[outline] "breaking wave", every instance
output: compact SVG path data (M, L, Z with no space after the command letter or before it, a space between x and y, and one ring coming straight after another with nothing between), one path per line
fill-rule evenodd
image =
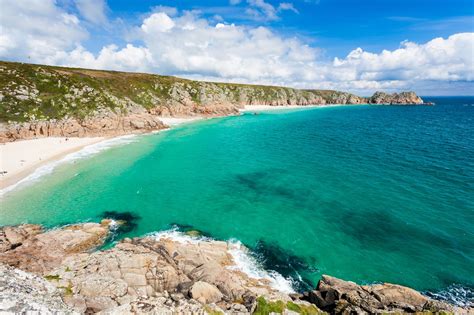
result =
M287 293L291 293L295 292L292 279L287 279L277 272L272 270L265 270L260 263L240 241L232 239L228 241L229 249L229 253L232 257L235 263L236 264L227 268L240 271L255 279L263 279L268 281L271 287L280 291ZM196 244L200 242L213 240L212 238L201 236L196 237L187 235L176 227L168 230L152 233L151 236L158 240L167 238L182 243L189 243Z

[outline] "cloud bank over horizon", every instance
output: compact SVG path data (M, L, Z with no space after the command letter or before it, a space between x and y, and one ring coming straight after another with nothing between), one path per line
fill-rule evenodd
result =
M370 52L362 48L353 49L343 58L328 58L324 53L324 47L318 47L301 38L284 34L264 25L250 25L229 23L222 19L205 17L198 11L181 11L177 8L163 7L154 7L134 25L125 24L126 33L113 35L121 37L121 41L103 46L95 53L85 48L84 43L92 37L98 27L115 29L118 22L123 26L124 21L108 21L106 1L76 0L74 10L59 5L53 0L10 1L0 0L2 10L0 22L0 59L55 65L114 70L149 72L205 80L261 84L282 85L300 88L339 89L367 95L377 90L393 91L413 90L426 95L459 94L474 94L474 33L457 33L445 38L436 37L422 44L404 40L397 49ZM248 1L248 10L260 9L260 13L275 19L280 9L299 13L292 3L283 2L276 8L263 1Z

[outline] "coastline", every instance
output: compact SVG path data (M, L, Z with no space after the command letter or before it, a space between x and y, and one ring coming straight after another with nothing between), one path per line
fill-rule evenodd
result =
M42 138L23 140L1 144L0 147L0 158L1 156L0 170L2 173L0 176L0 191L17 183L32 173L38 168L47 164L61 159L67 155L78 151L89 145L95 144L108 138L100 137L74 138L57 137Z
M77 153L92 145L98 145L124 137L136 135L131 133L112 137L48 137L15 141L0 144L0 197L6 192L13 190L20 182L26 179L41 168L53 164L62 160L71 154ZM193 122L205 118L200 116L193 117L159 117L160 120L171 128L187 123ZM151 133L161 132L168 129L159 129Z

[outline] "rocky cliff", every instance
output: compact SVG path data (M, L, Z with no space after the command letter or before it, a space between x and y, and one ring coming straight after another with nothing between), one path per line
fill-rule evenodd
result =
M442 302L432 300L409 288L390 284L363 286L324 275L317 287L312 291L301 294L282 292L265 278L255 278L241 271L235 261L236 244L206 239L174 239L163 235L123 240L110 249L93 251L110 236L110 230L118 226L112 220L104 220L100 223L77 224L47 231L38 225L7 226L0 229L0 313L23 313L36 311L46 314L60 313L141 314L267 314L271 313L294 314L321 314L386 313L445 312L468 313L471 309L461 309Z
M413 92L396 94L375 93L370 99L343 92L324 90L301 90L283 87L194 81L174 77L146 74L68 68L5 62L0 62L0 142L12 141L19 139L48 136L105 136L160 129L165 127L158 118L162 116L214 116L235 114L245 105L311 105L334 104L418 104L423 102Z

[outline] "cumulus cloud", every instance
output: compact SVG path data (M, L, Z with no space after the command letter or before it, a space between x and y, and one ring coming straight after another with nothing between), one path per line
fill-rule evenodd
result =
M474 71L473 59L474 51L474 33L455 34L447 38L435 38L425 43L403 42L398 49L372 53L359 47L348 53L346 57L330 60L322 59L319 49L311 46L299 39L282 35L266 27L252 27L232 24L203 18L196 12L186 12L180 13L172 8L155 8L134 30L134 44L129 43L120 48L116 45L107 45L94 54L83 47L83 42L89 35L78 17L58 7L53 0L31 0L28 5L23 1L0 1L4 13L0 22L0 58L41 63L92 68L151 72L218 81L229 81L262 84L274 84L305 88L338 89L367 94L379 89L393 91L418 88L435 93L443 88L450 89L455 85L473 91ZM28 20L34 22L25 23L18 20Z
M64 51L75 47L75 45L88 37L88 33L80 24L78 17L65 11L57 6L54 0L14 1L0 0L0 6L2 11L0 22L1 27L0 46L0 56L9 57L14 57L18 60L37 62L43 62L59 51Z
M462 81L474 81L474 33L459 33L451 36L446 39L436 38L424 44L418 44L406 41L402 43L400 48L393 51L385 50L378 54L367 52L360 48L353 50L343 59L335 58L331 66L334 70L333 80L371 81L404 80Z
M316 58L317 50L306 45L296 39L280 37L266 27L249 28L223 23L211 24L206 20L201 18L192 12L187 12L180 16L172 18L161 12L153 14L144 20L141 27L142 33L142 39L154 57L155 67L167 73L192 74L204 74L208 76L227 78L243 78L254 80L264 77L275 77L294 76L296 71L301 70L307 62L312 62Z

